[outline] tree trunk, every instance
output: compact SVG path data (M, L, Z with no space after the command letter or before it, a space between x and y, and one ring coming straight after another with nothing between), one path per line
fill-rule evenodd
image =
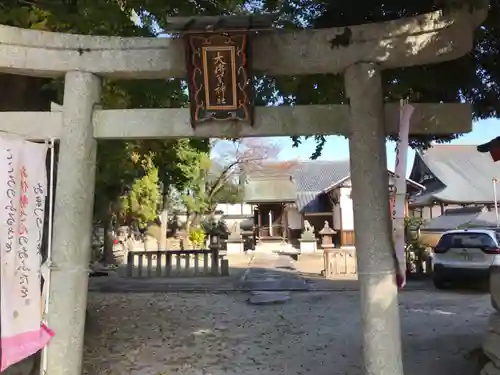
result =
M201 220L202 216L200 213L192 213L192 214L188 216L188 219L189 227L187 223L186 228L187 229L189 234L189 228L195 228L201 224Z
M112 216L110 215L104 222L104 243L103 248L102 261L106 264L115 264L115 259L113 251L114 233L115 229L112 222Z
M160 230L159 247L162 251L167 249L167 244L168 222L168 189L164 186L162 188L162 209L160 215Z
M56 99L55 91L47 86L51 81L47 79L7 74L0 74L0 86L4 89L0 91L0 111L49 111L51 101Z
M185 226L186 236L190 237L189 236L190 229L191 227L192 215L190 211L188 209L186 212L186 221Z

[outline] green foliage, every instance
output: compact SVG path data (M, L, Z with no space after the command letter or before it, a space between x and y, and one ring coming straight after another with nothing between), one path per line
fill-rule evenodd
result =
M425 261L429 254L427 245L423 243L419 236L419 230L425 222L425 220L421 218L417 217L413 217L407 216L405 219L405 224L406 242L407 246L406 250L407 256L410 252L414 254L417 260L421 261Z
M117 0L44 0L2 0L0 4L0 24L42 30L97 35L136 36L153 36L158 33L154 19L166 22L166 17L171 15L218 14L221 8L230 11L240 5L240 1L227 0L222 2L199 0L175 0L166 2L158 0L127 1ZM130 190L129 213L133 211L141 222L152 216L153 201L157 201L158 191L152 188L154 177L153 167L147 174L138 161L150 157L157 171L155 176L167 186L173 185L182 189L189 179L189 165L185 165L184 150L194 154L198 149L208 152L208 140L178 141L155 140L151 141L103 141L98 143L98 153L95 198L95 218L109 229L112 221L120 211L120 197ZM104 79L102 101L103 108L184 107L187 103L185 88L180 80L113 82ZM0 81L3 87L9 87L9 94L0 98L0 108L5 111L20 110L48 110L51 101L62 98L62 79L55 80L16 76L15 80L10 76L0 73ZM111 250L111 241L105 241L105 249ZM148 208L138 207L139 202L144 202ZM31 373L37 372L36 360ZM139 17L142 22L142 27L136 22Z
M203 214L208 211L210 203L207 188L207 179L211 164L210 158L207 153L202 153L192 166L189 176L190 182L181 197L183 202L190 213Z
M0 23L19 27L86 34L113 35L139 35L151 32L145 27L139 27L132 21L132 10L121 5L125 3L121 1L98 0L72 1L59 1L53 0L43 1L4 0L0 6Z
M205 139L179 139L170 143L168 147L164 147L160 142L154 150L155 157L157 161L162 182L167 186L175 187L176 190L183 191L190 185L195 177L199 175L200 171L200 164L204 164L207 156L210 150L209 141Z
M217 220L213 217L207 217L201 224L201 226L206 234L210 234L219 236L220 237L225 237L229 234L229 230L225 221L223 220Z
M214 199L217 203L222 203L235 204L243 202L244 198L244 188L242 185L232 182L226 181L223 187L216 192Z
M453 0L391 1L375 0L361 4L345 1L317 0L265 0L261 1L229 0L208 1L202 0L172 0L167 2L158 0L143 0L131 2L108 0L62 1L38 1L4 0L0 6L0 23L27 28L87 34L134 36L152 36L168 25L168 16L177 16L274 12L279 12L282 23L287 27L310 27L315 28L336 27L383 21L424 13L438 8L453 9L462 6L476 6L480 0ZM475 119L497 116L500 104L498 51L500 51L500 6L495 2L490 7L489 16L482 28L477 30L475 50L462 58L445 63L385 71L383 75L384 88L386 100L392 101L408 97L415 102L452 102L463 100L473 103ZM346 102L342 79L338 76L328 75L313 75L296 77L261 77L256 87L256 104L267 104L284 99L285 104L321 104ZM185 87L178 78L159 81L104 82L103 105L108 108L140 108L185 106L187 102ZM187 142L169 141L142 141L158 151L159 178L166 186L187 184L188 179L182 168L184 157L176 155L176 150L185 146ZM441 135L431 137L423 136L413 137L409 143L414 147L427 147L430 141L447 142L458 135ZM318 157L325 143L324 136L314 136L318 147L312 158ZM207 140L195 146L193 141L188 141L196 149L208 151ZM60 95L60 81L54 81L48 86L59 88ZM294 137L294 145L299 146L302 139ZM44 80L39 81L40 90L47 86ZM126 146L122 145L116 147L119 154ZM103 154L107 148L100 147ZM105 156L100 160L110 160Z
M98 142L95 192L94 215L97 221L105 221L117 208L118 198L124 194L127 187L130 186L138 175L138 169L132 160L130 146L127 142L105 141Z
M156 26L146 21L149 7L154 11L161 12L162 16L178 14L194 14L203 9L203 1L186 2L181 0L166 3L159 1L145 1L130 3L124 1L104 0L67 1L35 1L7 0L0 3L0 23L25 28L85 34L133 36L153 36L157 34ZM98 148L97 173L96 179L95 216L96 221L107 222L116 215L120 205L120 197L142 178L144 171L141 164L131 158L142 159L149 156L158 170L158 178L166 187L183 188L189 179L189 158L185 157L186 152L192 155L197 153L197 149L208 152L208 140L144 140L142 141L99 141ZM179 79L152 81L103 81L102 107L115 109L128 108L176 107L186 106L188 99L184 85ZM40 80L35 82L39 89L46 91L46 108L53 98L47 94L54 92L61 103L63 90L62 80ZM39 102L30 102L32 99L28 92L18 97L25 103L8 103L17 109L22 108L28 110L32 107L38 111ZM25 91L37 91L33 85L26 85ZM139 18L143 19L142 27L135 21ZM206 11L214 11L215 4ZM27 76L26 80L37 80Z
M405 230L410 231L418 231L423 224L425 223L425 219L417 217L412 216L409 216L405 217Z
M419 235L419 231L421 227L425 222L425 220L421 218L409 216L406 216L404 221L405 239L407 244L410 245L415 244L415 246L420 246Z
M218 168L210 157L208 153L198 153L191 159L192 163L189 166L189 170L185 170L186 174L189 178L181 198L189 212L198 216L206 214L213 214L218 203L234 203L241 202L242 194L242 190L241 186L232 180L233 175L233 171L226 167Z
M194 246L198 248L200 248L204 246L205 242L205 234L204 230L200 227L196 227L189 230L189 239Z
M489 14L483 26L477 29L475 47L472 52L456 60L437 64L388 70L384 71L382 76L386 101L398 101L402 98L408 98L413 102L455 102L462 101L473 103L474 119L480 119L499 116L500 104L500 66L499 62L500 40L500 3L491 1ZM268 0L263 2L263 10L279 12L285 26L291 28L303 27L320 28L340 27L393 20L398 18L417 15L439 9L446 11L460 7L470 8L480 4L482 0L424 0L420 1L374 0L362 3L347 1L317 0ZM277 102L281 95L287 104L347 104L342 76L322 74L315 75L288 77L264 77L256 92L266 95L270 101ZM428 147L431 142L443 143L457 138L460 134L451 135L415 136L410 138L410 147ZM317 148L311 158L320 157L325 141L325 136L314 136ZM293 136L294 145L298 147L303 139Z
M126 196L121 197L120 213L124 219L125 224L130 224L135 221L141 229L146 227L148 223L154 221L157 217L158 209L158 205L160 198L158 170L150 161L146 168L144 176L135 180Z
M161 199L160 184L176 189L182 189L191 181L193 174L191 170L199 156L200 150L195 147L205 148L204 144L198 141L194 143L186 139L180 139L173 141L103 141L98 144L98 153L95 198L95 216L97 221L105 221L114 216L118 216L121 224L137 223L142 226L156 219ZM166 199L170 199L167 194Z

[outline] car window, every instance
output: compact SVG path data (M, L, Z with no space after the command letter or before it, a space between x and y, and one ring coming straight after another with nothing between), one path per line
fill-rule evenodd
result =
M436 247L451 248L459 248L490 247L496 247L495 241L487 234L483 233L466 232L468 233L452 233L443 235L438 243Z

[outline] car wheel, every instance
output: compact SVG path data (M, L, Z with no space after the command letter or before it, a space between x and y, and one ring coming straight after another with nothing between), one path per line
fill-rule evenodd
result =
M433 279L433 283L436 289L441 289L439 290L446 289L448 286L448 282L440 277L434 275Z
M487 293L490 293L490 282L489 277L487 280L483 280L481 284L480 285L481 290Z

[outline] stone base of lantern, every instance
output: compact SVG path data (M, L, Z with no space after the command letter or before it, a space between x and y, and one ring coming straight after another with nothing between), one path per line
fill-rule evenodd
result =
M304 255L305 254L313 254L317 252L317 243L316 239L312 240L299 240L300 246L300 254Z
M226 242L227 246L227 254L239 254L244 252L244 241L242 240L229 240Z

